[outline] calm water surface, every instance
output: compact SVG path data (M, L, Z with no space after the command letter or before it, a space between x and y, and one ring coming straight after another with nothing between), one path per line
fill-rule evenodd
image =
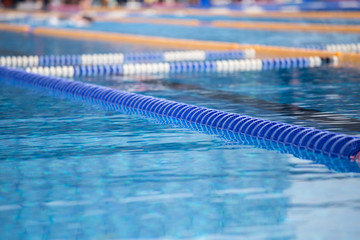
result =
M358 166L343 168L336 162L329 161L324 164L297 158L292 155L249 146L232 144L218 137L179 127L163 124L156 120L114 111L108 111L99 106L14 85L0 79L0 235L1 239L325 239L356 239L360 234L360 175ZM164 75L148 77L115 77L81 78L77 80L227 111L360 136L359 131L354 131L346 120L340 128L326 121L318 122L303 118L294 117L288 110L281 108L282 104L290 104L307 109L314 109L324 116L342 116L359 120L359 70L323 68L246 73L174 75ZM17 51L21 54L98 52L139 50L135 46L85 41L74 41L9 34L0 39L0 54L7 55L6 51ZM266 101L278 107L271 110L246 102L249 97ZM225 92L229 98L217 99L217 94ZM151 49L141 47L145 52ZM13 41L5 41L5 37Z

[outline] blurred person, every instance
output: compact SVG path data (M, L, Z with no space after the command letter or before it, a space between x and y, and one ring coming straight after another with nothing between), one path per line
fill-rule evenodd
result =
M10 8L13 7L13 0L2 0L1 2L1 6L6 8Z
M116 1L119 7L120 6L126 5L127 1L128 0L116 0Z
M74 15L69 19L79 25L87 25L91 24L94 20L95 19L91 16L86 14L76 14Z
M50 0L43 0L42 10L44 11L48 11L49 9Z
M72 26L79 27L86 26L90 24L94 21L94 18L92 16L85 14L68 14L64 13L62 14L56 15L51 17L48 22L50 25L57 26Z
M80 0L79 5L82 9L86 9L91 8L92 4L92 0Z
M12 0L11 3L12 1L11 8L15 8L14 9L17 7L18 3L23 2L25 1L23 0Z
M144 0L144 4L147 6L151 6L151 5L156 3L158 1L156 0Z

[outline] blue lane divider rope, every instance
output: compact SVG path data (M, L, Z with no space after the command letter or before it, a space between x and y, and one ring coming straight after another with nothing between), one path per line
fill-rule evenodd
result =
M254 49L246 49L244 50L216 51L205 51L201 50L185 51L174 51L154 52L132 53L120 53L98 54L63 55L37 56L7 56L0 57L0 66L17 67L62 66L77 65L102 65L115 64L130 63L153 62L165 62L188 61L201 61L206 60L229 59L233 59L254 58L256 53Z
M250 71L255 71L275 69L296 68L305 68L318 67L331 64L336 66L337 60L336 55L332 58L321 58L317 56L315 57L286 58L266 59L255 59L233 60L201 61L189 61L166 63L168 62L148 63L125 64L119 65L108 65L86 66L38 67L28 68L25 71L48 76L67 77L92 76L115 75L155 74L156 73L174 73L197 72L215 72Z
M324 50L332 52L354 53L359 53L360 51L360 43L350 43L348 44L318 44L306 45L305 47L308 49Z
M288 146L294 149L306 150L312 152L321 154L332 157L349 159L353 160L360 161L360 138L358 137L341 134L288 124L279 122L275 122L227 112L195 106L183 103L166 100L158 98L131 93L76 81L39 75L25 72L21 70L9 69L4 67L0 67L0 78L11 79L26 85L31 85L35 87L60 92L72 96L81 98L87 100L102 102L105 104L113 104L158 115L189 122L210 127L235 134L243 135L272 142L278 145Z

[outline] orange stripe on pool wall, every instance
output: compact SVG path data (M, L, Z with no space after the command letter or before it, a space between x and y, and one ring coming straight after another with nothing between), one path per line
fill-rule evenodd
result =
M330 32L354 33L360 33L360 25L338 25L316 24L311 24L277 23L253 22L246 22L224 21L213 21L212 26L229 28L250 29L272 30L283 31L307 31Z
M245 13L233 12L229 15L234 16L254 17L263 18L288 18L292 19L293 18L314 19L331 19L335 18L336 19L360 19L360 12L278 12L256 13Z
M339 53L334 53L325 51L313 50L302 49L296 48L286 47L268 46L261 45L257 45L252 47L256 50L256 56L260 58L273 58L275 57L279 58L286 57L309 57L313 56L326 57L330 57L337 56L341 61L341 54Z
M347 66L359 68L360 64L360 54L358 53L341 53L342 57L341 59L344 66Z
M21 32L26 32L30 31L30 26L26 25L18 25L4 24L0 23L0 30L3 31Z

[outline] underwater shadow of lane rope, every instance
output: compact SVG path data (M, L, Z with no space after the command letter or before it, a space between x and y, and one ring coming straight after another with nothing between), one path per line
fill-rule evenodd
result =
M299 158L309 159L326 165L333 169L359 172L360 152L360 138L357 137L288 124L260 119L242 115L220 111L143 95L135 94L96 85L64 79L50 77L28 73L24 71L0 67L0 78L10 80L21 86L29 86L33 88L46 91L57 95L80 99L87 102L99 104L108 108L142 116L149 116L154 119L161 119L165 123L171 123L183 127L193 129L210 134L218 135L227 140L239 144L244 144L291 154Z
M354 158L349 161L339 158L324 155L302 149L292 146L288 146L280 143L236 133L222 129L211 127L206 125L202 125L192 122L167 117L167 116L156 114L113 104L96 101L91 101L93 103L102 105L106 110L119 111L131 115L136 115L156 123L157 124L162 124L169 125L173 127L177 127L189 129L197 132L215 136L220 138L227 142L229 146L234 144L234 148L240 145L251 146L271 151L279 152L283 154L290 154L299 159L310 160L315 163L325 165L328 169L340 172L360 172L360 160L356 161Z

